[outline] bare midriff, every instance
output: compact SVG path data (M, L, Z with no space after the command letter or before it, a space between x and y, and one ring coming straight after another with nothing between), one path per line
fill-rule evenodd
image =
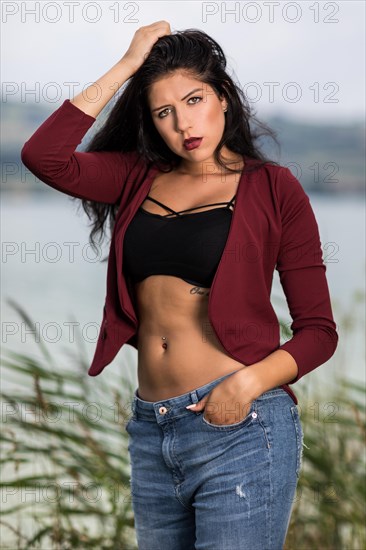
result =
M157 401L177 396L202 386L220 377L234 372L246 366L229 355L219 340L209 319L208 308L210 288L192 285L178 276L162 275L153 275L134 285L135 299L139 321L137 336L138 340L138 396L145 401ZM156 177L150 190L150 195L177 211L189 208L188 199L192 206L217 202L231 198L237 191L240 174L231 172L224 177L211 175L203 181L201 177L194 178L176 173L160 174ZM156 214L168 214L162 208L145 200L142 206L147 210ZM235 168L243 168L243 163L236 163Z
M230 357L218 339L208 317L209 289L192 285L177 277L162 275L153 275L135 285L140 322L138 332L138 396L145 401L157 401L177 396L192 390L226 374L230 374L246 365Z

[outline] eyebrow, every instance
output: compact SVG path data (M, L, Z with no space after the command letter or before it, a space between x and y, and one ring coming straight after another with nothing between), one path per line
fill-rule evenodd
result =
M195 89L191 91L182 98L181 101L182 101L188 97L188 96L197 91L201 91L203 89L201 88L195 88ZM166 107L170 106L169 104L167 105L163 105L157 108L151 110L153 111L150 112L154 112L163 108Z

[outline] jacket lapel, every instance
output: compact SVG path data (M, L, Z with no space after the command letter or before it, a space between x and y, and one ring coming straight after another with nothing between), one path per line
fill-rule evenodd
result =
M154 178L159 169L153 164L146 173L142 176L143 182L138 189L136 193L127 205L121 203L114 229L115 235L116 267L117 271L116 275L118 283L118 291L121 308L128 318L137 326L138 322L137 316L132 299L132 293L133 291L130 280L127 280L123 271L123 252L124 236L128 226L140 206L145 199L149 192Z

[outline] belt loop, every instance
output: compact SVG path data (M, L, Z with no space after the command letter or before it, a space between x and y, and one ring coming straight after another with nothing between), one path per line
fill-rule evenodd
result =
M198 398L197 392L198 391L194 390L190 392L190 396L192 403L197 403L199 400L199 396Z

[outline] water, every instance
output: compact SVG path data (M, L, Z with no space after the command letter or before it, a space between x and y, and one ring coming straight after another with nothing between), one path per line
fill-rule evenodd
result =
M2 317L2 344L4 348L17 350L23 353L34 352L39 354L35 338L21 321L19 314L6 302L7 298L13 298L29 313L38 326L51 354L63 358L62 368L72 368L72 361L65 358L65 350L76 352L75 336L70 326L72 320L81 334L86 356L91 361L94 353L106 291L106 278L107 262L101 263L95 260L95 256L88 244L89 222L83 210L77 211L78 202L58 192L32 194L19 192L12 194L3 192L1 204L2 246L2 276L1 295ZM365 293L365 221L364 202L357 197L325 196L320 197L312 195L310 198L319 226L334 314L340 335L340 342L335 356L325 365L311 374L313 380L323 377L327 380L339 369L355 380L363 380L365 375L364 362L364 335L365 331L364 300L360 295L354 303L355 291ZM291 321L276 270L272 292L276 314L286 314L286 320ZM114 366L126 361L135 369L138 352L129 346L124 346L112 363L108 365L102 376ZM106 256L109 248L105 244L101 256ZM278 306L279 298L283 302Z
M91 364L105 297L107 263L96 262L88 244L88 220L82 210L77 215L77 203L57 192L48 194L2 194L1 209L2 241L2 275L1 296L3 348L16 350L22 353L40 354L33 334L27 331L16 311L7 303L6 298L14 298L38 324L48 348L55 360L58 370L74 369L70 353L76 353L76 344L67 324L73 320L82 333L85 353ZM365 377L364 360L365 309L362 294L365 290L365 221L363 201L353 197L314 197L311 201L319 225L323 249L326 253L327 276L340 342L335 355L325 364L300 380L293 388L297 396L301 387L306 389L306 396L299 401L300 409L307 407L317 410L321 421L329 413L327 395L336 381L336 375L341 373L354 380L363 381ZM136 384L137 351L130 346L124 346L114 360L100 375L115 380L112 374L121 372L121 365L127 372L127 376ZM275 311L290 322L284 295L275 270L272 292ZM22 467L22 475L35 474L36 460ZM25 524L23 519L22 527L29 535L33 530L33 519ZM18 494L7 500L9 505L19 505ZM10 391L11 383L3 376L3 391ZM321 398L315 397L317 388L322 388ZM108 253L108 245L102 252L103 257ZM355 292L362 293L355 302ZM89 381L99 384L98 377ZM8 477L13 478L13 471Z

